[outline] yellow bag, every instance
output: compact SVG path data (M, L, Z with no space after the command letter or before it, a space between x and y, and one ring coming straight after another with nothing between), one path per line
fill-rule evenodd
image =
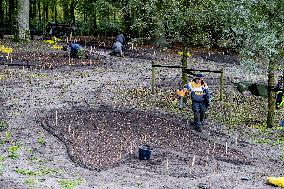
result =
M267 179L267 183L278 187L284 188L284 177L268 177Z

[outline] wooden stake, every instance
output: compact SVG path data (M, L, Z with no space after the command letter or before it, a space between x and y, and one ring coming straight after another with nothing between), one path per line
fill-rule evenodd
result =
M169 170L169 161L167 157L166 162L166 169L168 173Z
M121 146L119 158L120 160L122 157L122 148Z
M191 166L193 167L195 164L195 158L196 158L194 154Z
M226 141L226 149L225 152L227 156L228 153L228 143Z
M216 145L214 141L212 153L216 152L215 151L215 149Z
M69 125L68 128L68 132L70 135L71 131L71 125Z
M229 104L230 102L229 109L229 119L231 124L233 112L233 88L234 87L230 86L230 91L229 96L230 94L229 99Z
M133 145L131 141L130 146L130 154L133 154Z
M236 134L235 141L236 146L238 143L238 134Z
M155 94L155 67L153 67L155 65L153 61L152 63L152 94Z
M224 68L221 69L220 85L220 101L223 101L224 85Z
M209 163L209 158L210 150L209 149L211 148L208 148L207 152L207 156L206 159L207 163L206 163L208 167Z
M57 109L55 112L55 124L57 127L58 123L58 120Z

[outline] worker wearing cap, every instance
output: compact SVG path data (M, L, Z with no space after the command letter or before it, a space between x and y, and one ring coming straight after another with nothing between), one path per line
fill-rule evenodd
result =
M199 73L200 74L196 74L194 80L188 83L184 86L184 90L187 91L188 94L189 92L192 100L192 110L194 114L194 126L196 130L200 132L202 127L205 116L205 113L208 108L208 107L210 104L210 96L209 89L207 85L203 80L204 75Z

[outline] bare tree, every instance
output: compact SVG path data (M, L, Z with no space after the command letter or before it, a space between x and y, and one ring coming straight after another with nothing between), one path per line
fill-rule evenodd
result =
M30 38L29 29L29 0L18 0L17 19L17 29L16 38L18 38L20 40L26 40Z

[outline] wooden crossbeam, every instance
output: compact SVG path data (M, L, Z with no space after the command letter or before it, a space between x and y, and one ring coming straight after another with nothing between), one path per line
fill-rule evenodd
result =
M222 70L207 70L193 69L185 69L183 70L187 73L192 73L192 71L205 72L219 73L222 73Z
M152 67L157 67L170 68L182 68L180 69L184 68L186 68L181 66L175 65L157 65L153 64Z
M195 71L200 72L204 72L219 73L221 74L220 79L220 101L224 100L223 99L224 85L224 71L223 67L221 70L210 70L194 69L190 69L182 66L174 65L156 65L153 61L152 64L152 94L155 94L155 76L156 74L155 69L156 67L167 68L177 68L182 69L182 72L187 74L194 75L196 74L192 73Z

